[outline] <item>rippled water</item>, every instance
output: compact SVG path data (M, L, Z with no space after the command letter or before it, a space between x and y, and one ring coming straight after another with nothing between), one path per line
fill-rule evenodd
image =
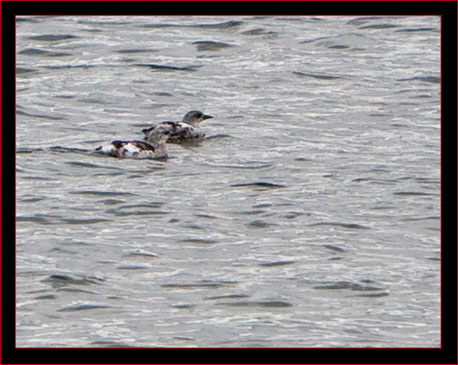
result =
M440 346L440 17L23 17L17 19L17 347L84 346L318 347L323 346L381 347ZM91 153L96 146L115 139L142 139L142 129L163 120L179 120L190 109L199 109L216 117L201 125L209 138L198 144L170 145L168 161L116 159Z

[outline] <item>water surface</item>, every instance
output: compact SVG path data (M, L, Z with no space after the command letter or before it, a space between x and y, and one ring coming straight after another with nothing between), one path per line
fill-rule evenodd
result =
M17 19L17 170L16 174L17 236L17 346L133 347L435 347L440 345L440 17L22 17ZM169 145L169 160L120 160L91 153L102 143L117 139L142 139L141 130L163 120L178 120L191 109L199 109L216 117L201 125L209 138L198 144Z

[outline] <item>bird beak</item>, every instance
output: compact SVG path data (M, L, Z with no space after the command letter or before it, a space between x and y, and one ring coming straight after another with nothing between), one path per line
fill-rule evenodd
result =
M213 118L213 116L209 115L204 115L203 118L204 120L207 119Z

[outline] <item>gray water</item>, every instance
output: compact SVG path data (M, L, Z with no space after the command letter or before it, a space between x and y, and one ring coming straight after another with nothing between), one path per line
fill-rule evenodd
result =
M16 179L17 229L16 250L17 347L133 347L440 347L440 17L22 17L17 19L17 62ZM201 126L209 138L197 144L169 145L169 160L123 160L91 153L100 144L117 139L142 139L141 130L163 120L179 120L192 108L215 116Z

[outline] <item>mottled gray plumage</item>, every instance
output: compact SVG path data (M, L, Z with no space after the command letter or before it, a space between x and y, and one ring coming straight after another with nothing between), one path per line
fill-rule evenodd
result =
M205 137L205 133L200 130L199 123L207 119L214 118L210 115L206 115L200 111L194 110L186 114L181 122L177 122L167 121L159 123L159 124L143 130L145 136L145 140L148 140L150 134L154 132L159 132L163 133L167 130L170 134L168 141L169 142L177 143L188 140L201 139Z

